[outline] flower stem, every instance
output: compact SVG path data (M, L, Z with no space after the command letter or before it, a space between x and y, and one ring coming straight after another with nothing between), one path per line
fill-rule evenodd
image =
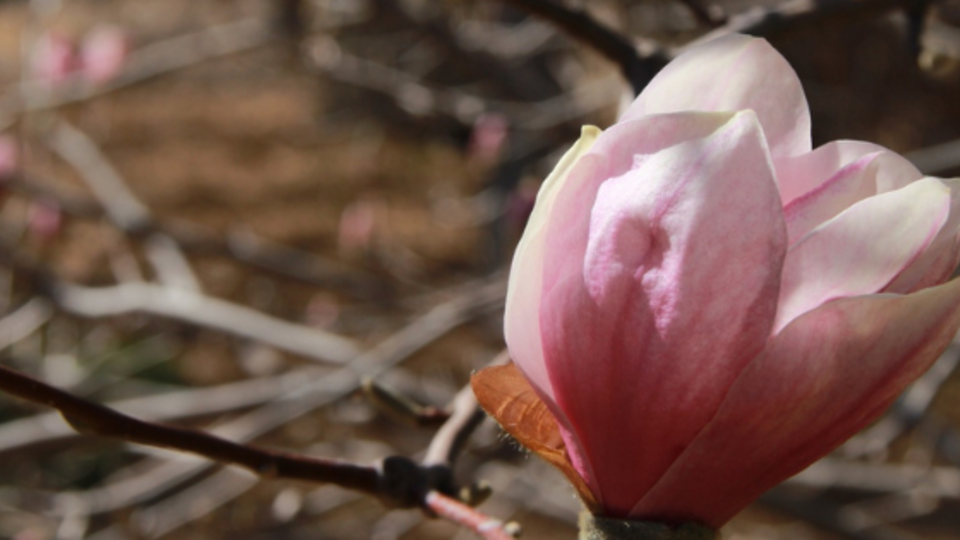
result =
M702 525L691 523L686 523L676 526L656 522L623 520L595 516L584 510L580 516L580 529L579 540L715 540L719 538L718 532Z

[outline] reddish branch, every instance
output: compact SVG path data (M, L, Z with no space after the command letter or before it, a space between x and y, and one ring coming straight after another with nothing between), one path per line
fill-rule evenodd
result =
M488 540L514 540L517 533L512 526L490 517L456 500L435 491L431 491L427 494L425 499L427 507L438 515L473 531Z

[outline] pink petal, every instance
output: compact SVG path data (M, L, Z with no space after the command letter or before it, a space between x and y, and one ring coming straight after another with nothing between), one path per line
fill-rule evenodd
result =
M817 189L847 167L868 155L878 155L875 161L877 169L874 180L876 188L874 194L898 189L924 176L909 161L879 145L857 141L834 141L805 154L789 157L776 161L776 167L783 205L786 206L794 200Z
M603 135L591 152L604 152L607 181L559 193L546 237L546 274L540 315L546 361L558 405L568 417L560 432L573 429L582 446L568 448L593 467L594 479L585 478L610 515L625 515L711 417L737 374L765 346L775 308L781 263L785 247L785 231L772 167L755 114L747 112L730 115L685 114L644 118L613 128ZM661 133L672 133L675 143L664 149L649 145L664 142ZM622 141L627 130L635 131L628 148Z
M926 249L947 220L950 207L950 191L936 179L927 178L913 183L899 190L878 195L859 202L809 234L790 248L784 263L779 305L774 331L778 332L794 318L832 299L875 293L881 290Z
M535 205L514 256L508 283L505 312L505 338L512 358L518 367L537 389L553 399L553 393L546 370L540 338L540 319L538 313L542 291L543 274L544 240L546 225L551 218L555 198L562 189L573 189L577 185L586 181L584 177L593 172L596 167L590 162L597 160L596 156L584 162L580 160L594 144L601 133L597 127L584 126L581 137L562 158L540 188Z
M682 111L728 111L753 110L757 115L774 159L809 152L811 148L809 110L798 78L784 58L764 40L736 34L731 34L689 49L670 63L656 76L624 114L621 121L637 118L644 115Z
M631 513L635 517L680 520L692 519L717 528L765 491L819 459L881 414L908 384L930 367L960 327L960 279L944 285L907 296L881 295L836 300L802 316L772 339L770 345L743 373L731 389L717 415Z
M951 195L950 216L939 232L937 236L921 256L900 273L892 283L885 288L885 292L902 293L908 293L939 284L949 279L960 261L960 205L960 178L941 180L950 190Z

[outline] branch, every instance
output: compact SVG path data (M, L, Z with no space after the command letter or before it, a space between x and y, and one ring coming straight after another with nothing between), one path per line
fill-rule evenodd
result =
M363 298L382 298L388 292L382 282L372 275L362 270L300 250L262 240L251 233L238 232L230 233L225 241L215 234L193 224L182 222L167 224L160 221L148 220L139 222L137 229L125 231L133 237L143 238L156 234L166 235L187 252L231 259L284 278L293 279L306 284L329 288L335 288L340 292ZM55 201L58 207L72 217L86 219L99 219L106 213L101 206L85 198L65 196L46 186L53 183L33 176L8 178L4 183L5 188L31 198Z
M505 524L501 521L492 518L456 500L435 491L430 491L426 497L426 506L439 516L454 522L474 532L487 540L514 540L519 534L519 527L512 523Z
M470 385L466 385L457 395L452 402L450 415L448 419L435 435L429 446L423 461L424 465L444 465L451 468L466 441L473 432L487 416L480 407ZM505 363L509 358L505 350L495 358L489 365Z
M375 495L379 494L382 481L376 468L360 466L344 462L297 456L259 449L235 443L198 431L141 421L100 405L75 396L0 365L0 389L24 400L56 408L73 428L82 433L193 453L223 463L241 466L261 476L297 479L331 483Z
M51 293L58 306L71 313L83 317L94 318L123 315L133 313L146 313L218 330L271 345L276 348L315 360L338 363L345 363L361 352L352 340L337 335L270 316L248 307L198 293L145 283L129 283L106 287L87 287L56 280L51 283Z
M57 107L90 99L182 69L201 62L258 48L272 41L274 35L261 19L250 18L219 25L147 45L131 53L122 72L115 79L100 85L89 83L78 74L70 78L63 84L66 90L53 93L42 91L43 83L34 81L22 82L0 99L0 129L6 128L20 113L52 109Z
M829 18L844 17L855 17L871 13L880 14L896 9L911 6L919 3L924 0L789 0L769 8L756 7L730 17L726 24L700 37L671 55L674 56L684 49L732 33L743 33L758 36L765 36L806 23L819 22Z
M73 428L82 433L193 453L220 463L241 466L262 477L292 479L334 484L381 498L388 505L402 507L421 507L468 528L491 540L506 540L514 538L499 520L493 519L449 497L451 491L445 475L438 475L436 466L419 466L403 456L392 456L384 459L379 467L358 465L348 462L322 459L266 450L233 442L199 431L142 421L73 395L0 365L0 390L30 402L55 407Z
M126 231L136 230L153 221L147 207L138 200L119 173L91 138L62 118L50 137L49 144L60 156L74 167L98 200L114 224ZM179 245L162 233L154 232L146 237L146 253L160 281L170 286L193 292L201 292L200 284Z
M304 375L294 379L300 383L287 388L277 400L221 424L211 429L214 434L237 441L248 441L283 424L352 393L360 386L363 374L370 377L379 376L455 327L480 314L502 306L505 284L501 279L490 283L474 283L453 298L433 308L343 367L323 377ZM82 497L93 501L87 511L92 514L113 511L149 499L158 492L192 478L209 467L209 462L175 461L155 467L149 478L142 477L122 480L112 485L83 492ZM419 467L407 460L401 462L418 471ZM135 411L132 404L128 411L143 415L139 410Z
M624 76L637 95L663 66L659 59L641 57L636 48L626 37L603 25L581 10L570 9L549 0L504 0L520 8L543 18L577 39L584 42L619 66Z

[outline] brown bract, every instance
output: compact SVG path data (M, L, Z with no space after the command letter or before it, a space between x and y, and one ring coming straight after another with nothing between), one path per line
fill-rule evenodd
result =
M597 513L600 506L584 480L572 465L555 418L516 366L512 362L505 365L488 367L473 374L471 384L480 406L500 424L503 429L524 446L558 469L575 488L583 503L591 513Z

